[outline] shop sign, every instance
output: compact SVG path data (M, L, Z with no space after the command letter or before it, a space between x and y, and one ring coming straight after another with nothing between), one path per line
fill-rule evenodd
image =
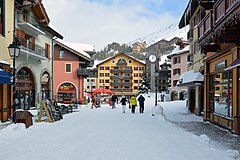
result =
M214 71L218 70L223 69L226 67L226 60L223 61L214 65Z

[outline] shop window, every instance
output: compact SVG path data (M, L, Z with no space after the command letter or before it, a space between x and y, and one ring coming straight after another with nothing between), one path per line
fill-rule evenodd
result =
M218 73L212 76L214 78L210 78L214 81L211 83L210 84L210 93L211 93L215 96L212 97L211 104L209 105L213 106L213 111L214 113L228 117L232 117L232 71L226 71L222 73Z

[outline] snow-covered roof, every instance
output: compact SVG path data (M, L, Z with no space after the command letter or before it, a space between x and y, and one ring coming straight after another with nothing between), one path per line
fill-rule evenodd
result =
M98 65L109 60L114 58L121 54L125 55L143 64L146 64L146 62L142 60L140 60L128 54L122 53L118 53L120 54L117 54L106 59L100 62Z
M169 64L171 64L171 62L168 57L168 55L164 55L160 57L159 65L166 63L165 62Z
M181 49L180 50L180 46L177 45L175 49L169 54L167 56L170 58L173 56L181 54L188 52L189 52L190 47L188 44L185 48Z
M0 60L0 64L4 64L9 65L11 64L7 62L8 61Z
M71 48L76 51L85 56L89 58L91 58L89 54L87 53L88 51L91 52L95 52L95 48L94 46L89 44L77 43L67 42L60 40L58 40L59 42L69 47L70 48Z
M203 82L204 80L204 76L199 72L194 72L194 70L189 70L191 71L184 72L180 77L178 83L177 81L177 85L178 85L194 82Z

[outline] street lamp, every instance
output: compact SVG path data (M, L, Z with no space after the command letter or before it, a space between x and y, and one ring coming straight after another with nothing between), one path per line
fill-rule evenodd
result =
M13 122L17 121L16 120L16 117L14 113L15 113L16 109L16 102L15 104L16 98L16 70L15 68L16 58L19 57L20 53L20 48L16 41L15 42L15 38L14 40L8 47L10 57L13 59Z
M159 69L155 68L155 92L156 90L155 95L155 106L157 106L157 96L158 86L158 82L157 84L158 80L158 74L159 76L158 70Z

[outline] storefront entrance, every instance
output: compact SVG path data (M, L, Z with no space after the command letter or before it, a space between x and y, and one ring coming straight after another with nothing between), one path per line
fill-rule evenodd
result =
M50 98L50 77L48 72L44 72L42 76L41 77L41 94L42 100L45 100Z
M60 103L68 103L66 104L72 103L76 103L77 101L77 92L76 88L73 84L69 83L63 83L63 85L62 83L58 89L57 97L57 101Z
M25 67L24 67L20 69L16 76L17 80L16 89L16 99L17 97L16 104L16 109L21 109L28 110L34 107L35 107L35 83L33 75L30 69Z

